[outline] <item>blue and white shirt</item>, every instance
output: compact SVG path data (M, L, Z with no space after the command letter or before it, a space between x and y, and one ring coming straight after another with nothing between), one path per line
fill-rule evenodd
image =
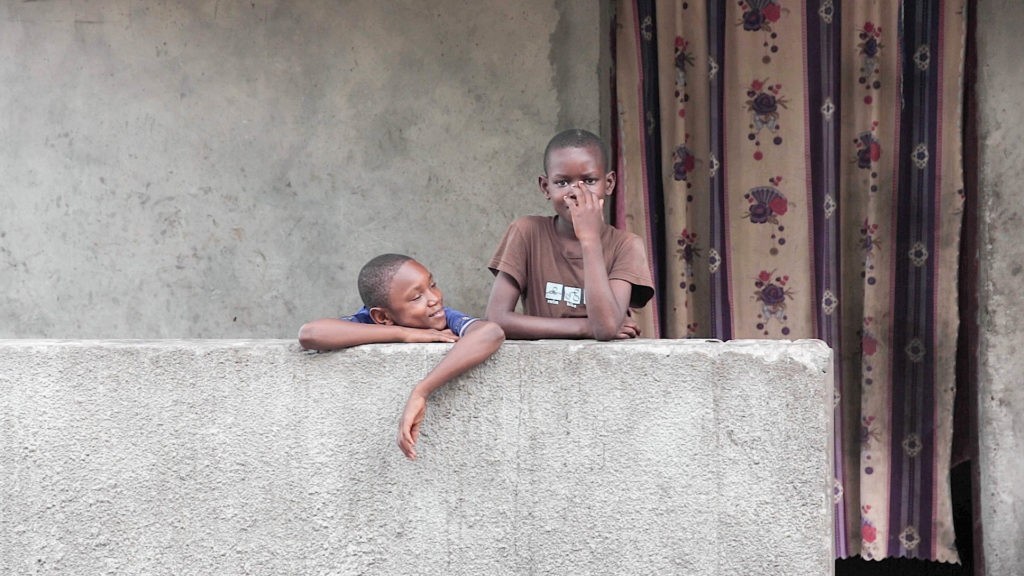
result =
M478 318L469 316L459 311L447 307L443 307L446 319L447 328L461 338L469 325L478 320ZM364 306L354 314L347 316L340 317L340 320L366 324L374 324L369 312L368 308Z

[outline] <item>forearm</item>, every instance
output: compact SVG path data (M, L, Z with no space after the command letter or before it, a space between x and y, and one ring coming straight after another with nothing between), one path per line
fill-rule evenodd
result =
M345 348L363 344L380 343L402 342L405 336L405 328L394 325L366 324L337 319L328 318L313 321L303 325L300 330L298 338L300 344L304 349L325 351Z
M454 344L452 348L442 359L413 389L413 394L421 395L425 398L438 388L486 360L499 348L505 338L502 328L497 323L479 320L469 326L463 336Z
M617 301L609 280L604 259L602 247L599 240L594 242L581 243L584 267L584 278L586 294L587 319L589 323L590 331L595 339L602 340L609 340L615 338L623 321L627 309Z
M512 311L503 311L493 314L489 313L487 318L498 323L504 331L507 338L519 340L549 339L581 339L593 337L589 320L585 318L551 318L525 315Z

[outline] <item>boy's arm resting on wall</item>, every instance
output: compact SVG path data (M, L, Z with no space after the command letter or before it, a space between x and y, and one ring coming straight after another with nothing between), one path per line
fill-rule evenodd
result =
M476 320L466 327L462 336L442 359L413 389L407 401L400 420L397 441L399 447L408 458L416 459L415 445L419 435L420 426L425 416L427 398L436 389L486 360L499 348L506 336L497 323L484 320Z
M594 321L590 318L551 318L525 315L514 311L521 292L518 284L512 276L505 272L497 271L486 311L486 317L500 325L508 338L526 340L551 338L556 339L574 339L597 338L593 328ZM625 316L632 287L630 283L616 279L609 281L610 290L618 304L624 312L615 332L604 340L634 338L639 334L635 321ZM590 311L590 296L588 288L588 314Z
M330 351L364 344L379 343L418 342L455 342L460 339L449 330L437 330L412 328L394 325L368 324L333 318L325 318L306 323L300 328L298 339L302 348L309 350Z
M605 265L600 240L595 243L582 243L584 266L584 280L586 288L587 318L594 339L605 341L619 338L634 337L638 334L622 336L622 330L630 328L629 323L635 331L637 326L627 317L630 298L632 291L632 284L620 279L609 279Z
M606 227L603 216L604 199L590 190L581 188L576 202L567 202L575 234L582 250L586 296L587 317L594 339L606 341L616 338L626 318L632 289L632 284L619 279L609 280L601 234Z
M525 315L515 311L516 303L521 293L520 287L512 276L505 272L497 271L485 314L486 318L499 324L508 338L523 340L551 338L578 339L590 337L589 324L586 318L549 318Z

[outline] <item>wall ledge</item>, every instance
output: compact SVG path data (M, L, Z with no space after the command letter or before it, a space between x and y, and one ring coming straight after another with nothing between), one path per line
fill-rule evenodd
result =
M406 461L393 443L397 419L408 390L451 345L384 343L317 355L284 340L0 340L0 499L3 503L0 572L175 574L441 574L658 573L719 575L743 573L832 574L831 481L832 374L830 349L821 341L509 341L487 362L441 390L431 399L416 462Z

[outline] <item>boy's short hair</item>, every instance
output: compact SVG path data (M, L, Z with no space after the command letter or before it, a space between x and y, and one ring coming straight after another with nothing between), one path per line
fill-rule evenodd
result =
M383 307L389 305L389 297L392 281L399 268L413 258L400 254L389 253L378 255L365 264L359 272L357 284L359 293L364 305L368 308Z
M596 148L600 154L600 159L605 170L609 171L609 153L607 145L600 137L593 133L582 129L569 129L558 133L548 143L544 152L544 174L547 174L549 156L552 151L567 148Z

